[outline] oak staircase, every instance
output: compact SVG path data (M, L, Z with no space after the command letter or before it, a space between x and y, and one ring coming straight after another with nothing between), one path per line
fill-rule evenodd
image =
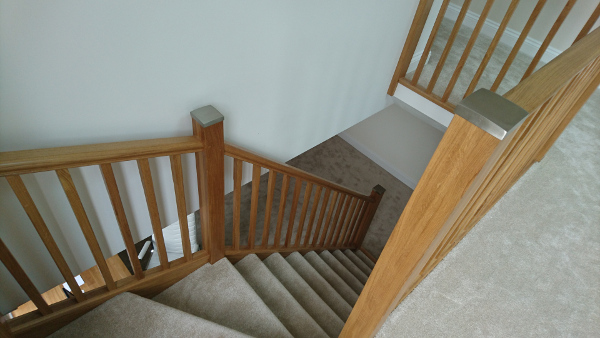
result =
M535 162L539 162L600 83L600 29L589 32L600 14L600 6L592 14L572 46L536 72L532 72L575 1L569 0L522 81L503 96L486 89L474 90L482 73L477 72L463 101L455 106L447 102L471 48L467 48L444 96L438 97L431 90L444 63L442 59L428 89L406 80L408 68L434 0L421 0L388 93L392 96L399 82L455 114L376 264L361 256L362 243L385 191L378 185L368 196L243 149L224 140L223 116L210 105L192 112L193 136L0 153L0 176L5 178L74 296L57 303L48 304L11 250L18 246L3 234L0 240L0 261L37 308L34 312L0 322L0 337L26 336L125 335L142 332L152 335L167 335L166 327L188 336L201 332L211 336L316 336L369 337L375 335L391 311L415 288ZM104 282L102 287L83 293L21 175L54 171ZM90 218L70 171L83 166L99 166L134 275L118 280L110 273ZM125 161L136 161L161 265L145 271L140 264L112 165ZM169 157L184 257L168 261L149 160L159 157ZM192 253L188 227L185 191L191 189L199 195L201 250ZM233 163L233 203L231 224L225 224L224 190L226 157ZM244 165L253 169L249 221L242 220L240 200ZM182 154L194 154L198 187L184 186ZM264 224L258 224L260 179L263 169L269 172ZM488 52L492 53L519 0L514 0ZM455 36L471 1L466 1L451 35ZM469 44L474 42L486 16L482 14ZM529 21L532 25L545 0L540 0ZM431 43L443 15L441 11L430 37ZM231 234L231 243L226 242L226 233ZM487 0L487 11L494 0ZM451 50L451 40L445 50ZM442 10L449 4L444 0Z
M225 257L214 264L205 265L150 300L130 293L123 293L93 310L51 335L53 337L123 337L160 336L183 337L199 336L222 337L337 337L350 313L375 263L360 251L337 250L318 253L311 251L303 256L296 251L285 258L279 253L272 254L262 262L255 253L247 256L233 265Z

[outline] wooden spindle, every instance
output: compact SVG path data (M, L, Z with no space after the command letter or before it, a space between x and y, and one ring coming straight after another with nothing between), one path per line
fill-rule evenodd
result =
M301 212L299 224L297 229L296 236L294 244L294 247L298 247L300 243L305 222L312 191L312 183L308 182L305 188L303 203Z
M444 102L448 101L449 98L463 69L465 64L476 41L478 37L495 0L487 0L469 40L458 63L442 97L442 101Z
M512 0L503 19L502 20L498 29L479 66L464 96L465 98L472 93L475 89L492 56L508 24L518 5L520 0Z
M357 223L360 217L358 216L362 215L364 207L366 203L365 201L361 200L359 200L357 204L355 212L353 213L353 217L349 225L348 230L346 233L346 235L342 237L342 246L347 246L356 230Z
M257 218L258 204L260 183L261 167L255 164L254 163L252 173L252 182L251 205L251 209L249 229L248 238L248 248L253 249L255 244L256 222Z
M73 275L70 269L47 226L29 193L20 176L7 176L6 178L9 184L29 218L45 246L58 268L61 274L71 289L75 297L78 302L84 301L85 297L75 280Z
M142 279L144 275L140 262L137 256L137 251L131 233L120 196L117 184L113 173L112 165L110 164L101 164L100 167L112 206L126 249L136 279Z
M345 216L345 220L339 237L335 239L335 245L337 246L341 246L348 230L351 221L354 213L356 212L356 208L358 204L358 199L354 198L352 201L347 213Z
M465 0L462 8L458 16L454 26L451 32L445 47L441 55L437 65L431 79L426 90L427 94L431 94L439 77L442 70L444 66L453 44L460 29L463 21L467 13L471 0Z
M272 209L273 200L275 191L275 186L277 173L271 169L269 173L267 192L267 199L265 209L265 216L263 230L262 244L261 247L266 250L268 246L268 242L270 231L270 225Z
M491 87L490 90L494 92L498 89L501 83L513 62L526 38L527 38L530 31L537 19L545 4L547 0L539 0L532 12L521 33L511 51L504 64Z
M388 90L388 95L393 96L399 81L401 78L405 77L412 58L416 49L418 43L424 29L425 25L433 4L434 0L420 0L406 40L394 74Z
M284 218L286 202L287 202L287 196L289 188L289 176L286 174L283 175L279 206L278 217L277 221L276 230L274 238L274 248L278 248L280 245L281 235Z
M416 69L411 80L412 85L417 85L420 77L423 70L439 29L444 18L444 16L450 2L450 0L444 0L442 4L431 32Z
M182 246L184 257L186 261L190 261L192 257L191 245L189 231L187 216L187 209L185 197L183 177L181 158L181 155L171 155L170 159L172 175L176 200L177 212L181 236Z
M0 240L0 259L7 269L43 315L47 315L53 312L41 295L33 283L19 264L1 239Z
M285 247L289 247L291 243L292 232L293 230L297 208L301 191L302 181L296 177L295 181L294 192L291 209L289 217L288 227L286 235L285 243Z
M569 0L566 4L558 17L544 40L538 51L531 62L524 74L521 81L530 76L534 72L537 65L546 51L550 44L553 39L571 10L577 0Z
M327 243L328 246L336 245L335 244L341 230L342 225L345 218L347 214L351 201L353 197L349 195L346 195L344 204L340 203L339 207L334 218L334 225L331 238ZM342 207L343 204L343 209Z
M205 106L191 112L194 137L200 140L205 149L196 153L196 166L198 175L199 195L201 222L201 233L203 245L203 250L209 254L211 264L225 257L225 225L224 188L225 184L224 167L224 152L225 146L224 141L223 122L224 118L222 114L212 106Z
M331 193L331 189L326 187L325 191L322 204L320 211L318 220L317 220L315 232L312 239L310 243L311 246L317 245L320 234L326 210L328 205L329 199Z
M353 226L353 230L344 246L348 246L353 245L358 234L360 230L360 226L362 223L370 202L364 201L363 200L363 204L360 209L360 214L358 214L358 218L357 219Z
M600 16L600 4L598 4L598 5L593 12L588 20L584 25L580 32L575 39L573 43L573 44L577 42L589 33L591 29L594 25Z
M336 202L338 202L339 195L339 191L334 191L332 195L332 199L327 214L323 229L323 232L318 242L318 246L322 247L324 244L327 238L330 228L332 221L333 214L336 207Z
M317 186L317 188L315 192L315 197L311 210L305 237L304 240L304 245L305 247L309 245L310 236L313 228L313 224L316 217L317 210L321 196L322 186ZM299 240L298 243L300 243Z
M232 241L234 250L239 250L240 246L240 229L241 207L241 186L243 169L243 163L240 159L234 158L234 164L233 179L234 183L233 200L233 213L232 236Z
M57 174L60 182L77 220L95 261L99 269L107 287L110 291L116 289L116 284L113 279L105 259L91 225L73 181L69 172L67 169L58 169Z
M150 168L148 159L138 159L137 163L146 200L156 245L156 249L158 253L160 264L164 271L170 267L163 235L159 212Z

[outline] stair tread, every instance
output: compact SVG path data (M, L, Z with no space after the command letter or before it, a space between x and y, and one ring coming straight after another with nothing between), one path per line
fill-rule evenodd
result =
M234 266L262 299L265 303L294 337L328 337L324 330L318 324L304 309L289 292L285 287L271 272L254 253L237 262Z
M332 254L333 254L333 256L337 258L339 262L350 271L363 285L366 284L367 280L368 280L368 276L359 269L344 253L339 250L335 250Z
M364 263L372 269L375 267L375 262L374 262L364 253L360 250L356 250L354 253L361 259L362 259Z
M337 315L318 295L282 256L278 253L274 253L267 258L263 262L302 306L324 330L330 337L337 337L340 333L343 327L344 323Z
M236 330L249 335L260 337L293 337L290 333L228 260L224 258L212 265L205 265L170 287L155 297L154 300L161 303Z
M348 249L346 249L343 253L361 270L364 274L368 276L371 274L372 270L364 261L358 257L355 253Z
M346 302L352 306L355 304L358 298L358 294L315 252L312 251L304 255L304 257L311 265L346 301Z
M359 295L365 285L359 280L341 263L339 261L333 254L328 251L322 251L319 255L331 268L333 270Z
M286 260L295 270L330 307L343 321L346 321L352 311L352 307L338 293L310 264L300 253L295 252L286 257Z
M49 337L151 337L188 337L197 336L200 331L204 336L233 338L238 337L250 337L237 331L142 297L126 292L111 299L62 328Z

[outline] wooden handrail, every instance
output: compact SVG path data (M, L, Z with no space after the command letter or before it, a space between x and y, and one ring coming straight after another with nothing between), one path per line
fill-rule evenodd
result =
M4 152L0 152L0 176L16 175L61 169L110 163L186 153L202 151L202 143L192 136L118 142L53 148Z
M374 201L369 197L358 192L317 176L283 163L278 162L264 157L250 151L226 142L225 145L225 155L258 165L265 168L272 169L278 172L294 177L299 178L304 181L319 185L346 194L353 196L359 199L370 202Z

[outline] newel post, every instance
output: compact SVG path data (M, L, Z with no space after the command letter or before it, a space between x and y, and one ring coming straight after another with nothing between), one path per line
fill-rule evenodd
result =
M462 101L455 110L455 115L419 182L385 246L339 337L371 337L375 335L388 316L400 302L419 282L424 268L475 194L479 191L486 177L493 169L520 125L528 114L525 110L504 98L487 90L479 90Z
M203 151L195 153L200 205L202 247L210 256L210 263L214 263L225 256L225 247L224 206L224 152L223 115L212 106L205 106L191 112L194 136L202 141Z
M372 190L370 197L373 201L369 203L363 217L355 238L353 244L355 248L360 248L373 219L376 212L386 190L380 185L376 185Z

